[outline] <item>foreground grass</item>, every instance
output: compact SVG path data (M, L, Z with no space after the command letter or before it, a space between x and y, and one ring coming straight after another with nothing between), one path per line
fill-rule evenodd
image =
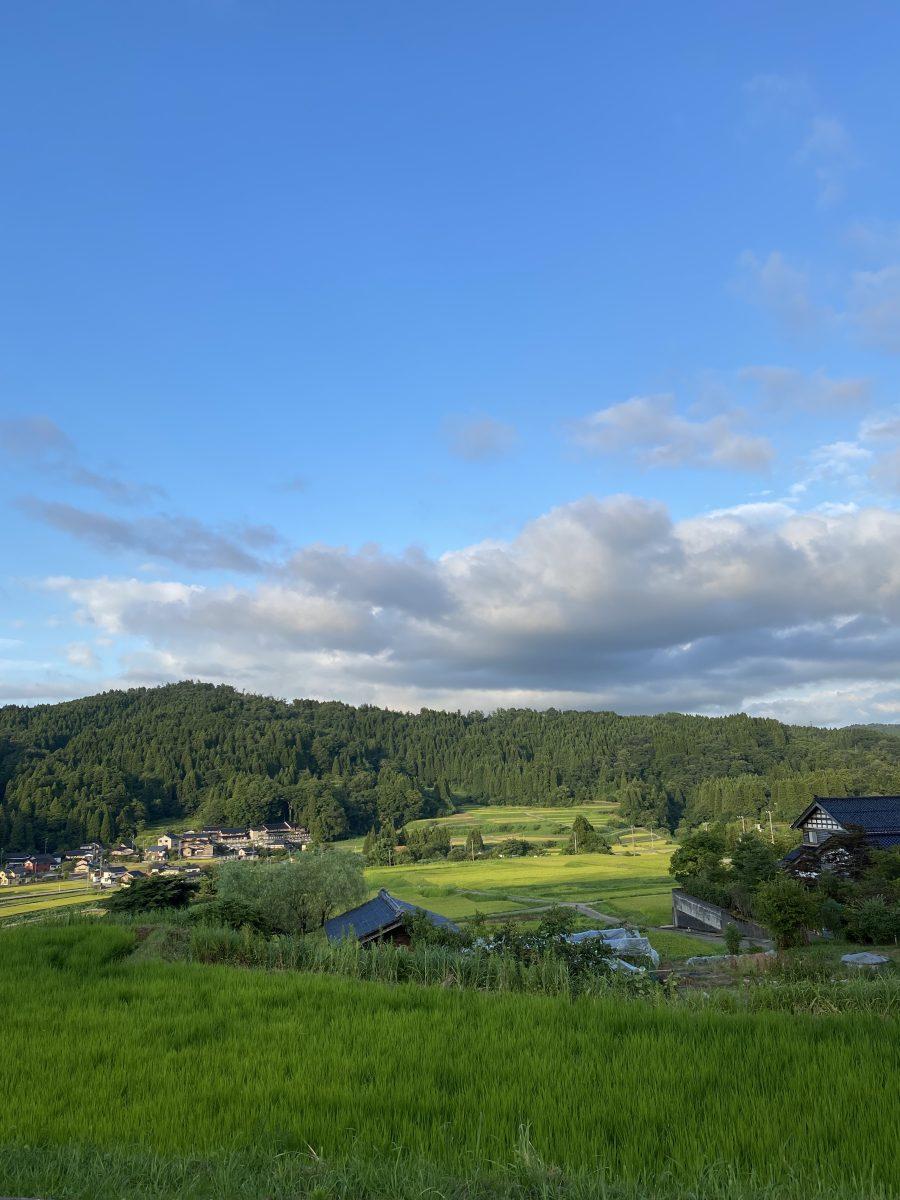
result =
M609 1000L567 1000L361 983L333 977L130 960L134 933L121 927L77 926L0 930L0 1009L4 1014L4 1053L0 1060L0 1142L10 1149L0 1160L0 1192L69 1196L95 1195L412 1196L537 1196L872 1197L896 1194L899 1046L896 1022L860 1014L813 1018L779 1013L694 1011ZM137 1188L141 1162L157 1163ZM234 1189L218 1168L233 1162Z
M130 1200L423 1200L788 1200L889 1200L894 1194L874 1185L862 1194L825 1179L795 1178L762 1185L741 1178L739 1171L724 1166L706 1171L691 1184L679 1184L667 1178L664 1170L657 1173L652 1193L643 1184L612 1180L602 1171L564 1173L543 1163L523 1130L508 1164L471 1164L466 1173L450 1175L431 1164L398 1153L375 1162L356 1144L329 1160L302 1151L267 1155L252 1151L223 1151L211 1156L185 1156L124 1149L100 1150L82 1147L0 1147L0 1183L16 1194L53 1196L54 1200L96 1200L97 1196L126 1197Z

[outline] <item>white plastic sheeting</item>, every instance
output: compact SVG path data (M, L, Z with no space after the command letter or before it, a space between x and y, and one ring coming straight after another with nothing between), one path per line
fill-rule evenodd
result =
M570 934L567 939L570 943L575 944L598 937L606 942L620 959L637 958L649 959L655 967L659 966L660 960L658 952L654 949L647 938L636 933L632 930L623 927L614 929L591 930ZM627 963L622 963L627 968L634 969Z

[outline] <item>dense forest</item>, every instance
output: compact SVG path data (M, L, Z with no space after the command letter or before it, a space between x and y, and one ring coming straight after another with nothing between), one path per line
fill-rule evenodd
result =
M623 820L673 828L743 815L752 820L770 807L777 816L792 817L816 794L900 793L900 740L890 728L857 727L835 730L796 727L745 715L711 718L673 714L622 717L610 712L502 710L490 715L424 710L417 714L304 700L286 702L240 693L229 687L186 682L158 688L113 692L57 705L0 707L0 847L10 850L72 847L87 839L107 842L127 837L150 822L188 816L203 824L241 824L289 816L304 821L317 839L328 840L451 810L455 802L568 804L599 798L620 803Z

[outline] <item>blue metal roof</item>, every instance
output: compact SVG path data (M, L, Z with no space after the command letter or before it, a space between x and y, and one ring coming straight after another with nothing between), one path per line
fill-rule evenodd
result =
M433 924L445 926L455 930L457 926L447 918L391 896L385 889L381 889L377 896L361 905L327 921L324 928L329 942L338 942L346 937L354 937L360 941L371 937L381 931L396 927L406 913L422 912Z
M900 796L871 796L867 797L843 797L837 798L817 797L792 825L798 828L815 807L820 807L844 828L856 826L871 834L878 833L900 833Z

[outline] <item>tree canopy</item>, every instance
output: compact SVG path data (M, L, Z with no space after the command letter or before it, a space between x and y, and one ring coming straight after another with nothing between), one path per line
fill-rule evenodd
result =
M239 825L289 817L305 823L316 841L325 842L448 812L455 803L566 805L604 799L619 804L624 820L645 826L691 826L743 817L758 822L770 807L776 816L794 817L814 795L900 793L900 738L885 728L812 729L741 715L713 718L668 714L626 717L607 712L500 710L491 715L423 710L416 714L306 700L288 702L240 693L230 687L188 682L156 688L113 691L63 704L0 708L0 848L69 848L91 839L107 843L129 836L149 823L187 817L199 824Z

